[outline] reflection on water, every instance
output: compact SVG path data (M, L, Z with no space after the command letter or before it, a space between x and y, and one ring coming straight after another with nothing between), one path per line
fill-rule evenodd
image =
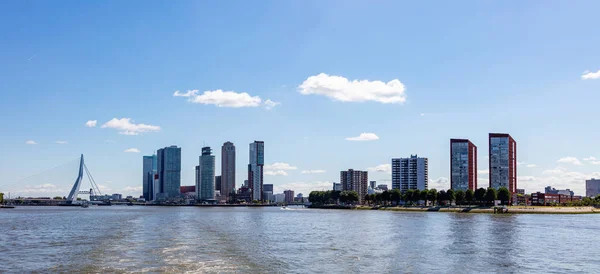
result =
M444 213L326 210L311 210L299 208L205 208L183 207L137 207L114 206L82 208L39 207L20 207L13 210L0 210L0 272L139 272L214 273L304 273L308 272L335 273L405 273L557 272L596 272L600 261L594 253L600 227L600 215L500 215Z

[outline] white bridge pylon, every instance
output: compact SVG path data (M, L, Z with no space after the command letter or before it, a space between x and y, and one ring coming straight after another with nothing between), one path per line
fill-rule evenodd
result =
M99 189L90 173L85 164L83 154L81 154L80 163L79 168L78 175L72 188L67 198L67 203L77 203L77 198L78 194L90 194L90 199L94 192L101 194ZM79 191L81 185L83 180L83 175L84 169L86 173L91 185L90 191Z

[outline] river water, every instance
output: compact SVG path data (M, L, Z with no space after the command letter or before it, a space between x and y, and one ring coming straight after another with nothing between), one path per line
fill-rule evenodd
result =
M103 207L93 206L89 208L41 207L20 207L13 209L0 209L0 273L92 272L97 273L118 272L227 273L508 273L524 272L553 273L599 273L600 260L598 245L600 241L600 215L501 215L456 213L329 210L294 208L223 208L119 206Z

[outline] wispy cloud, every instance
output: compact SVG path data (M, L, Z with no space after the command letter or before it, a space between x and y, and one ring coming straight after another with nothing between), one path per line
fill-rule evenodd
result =
M282 103L271 101L273 100L267 99L264 103L264 105L265 109L270 110L276 106L281 104Z
M563 157L556 161L559 163L565 163L569 164L578 165L578 166L583 165L577 158L573 157Z
M332 190L332 183L328 181L313 181L311 182L291 182L280 184L274 185L274 193L281 193L285 190L294 190L296 195L302 193L307 198L310 192L316 190Z
M444 177L438 177L440 178L430 180L429 183L428 188L431 189L435 188L436 189L439 191L440 190L446 190L450 188L450 184L448 178Z
M27 140L25 143L25 144L30 145L37 145L38 143L32 140Z
M142 133L151 132L155 132L160 131L161 128L158 126L142 124L135 124L134 121L129 118L125 118L117 119L119 118L115 118L105 123L101 128L110 128L119 130L119 133L125 135L138 135Z
M381 81L355 80L351 81L344 77L340 76L335 76L322 73L317 75L308 77L298 88L299 92L304 95L321 95L326 96L336 101L347 102L359 102L372 101L386 104L391 103L403 103L406 101L405 86L397 78L386 83Z
M258 96L252 96L245 92L225 91L218 89L220 90L209 91L205 91L200 95L198 90L189 90L186 92L181 92L178 90L173 93L173 97L187 97L189 102L208 105L214 105L218 107L234 108L255 107L264 106L267 111L280 104L269 99L263 102L263 100Z
M529 164L527 165L526 166L526 167L531 168L537 167L537 165L535 164Z
M489 169L485 169L481 170L477 170L477 173L480 174L489 174Z
M136 148L131 148L124 150L124 152L129 153L141 153L139 152L141 151Z
M265 173L263 174L270 176L275 176L279 175L284 176L288 176L288 173L286 171L282 170L268 170L263 172Z
M583 75L581 77L582 80L589 80L596 79L600 79L600 70L596 71L598 72L593 72L585 71Z
M345 140L352 141L372 141L377 140L380 138L374 133L362 133L358 136L354 137L349 137L345 138Z
M303 174L315 174L324 173L327 171L323 170L304 170L300 172Z
M143 189L143 187L141 186L128 186L124 188L123 191L128 192L138 192L138 193L142 191Z
M88 120L85 124L86 127L96 127L97 123L97 120Z
M54 142L57 144L64 145L69 143L66 141L59 140Z
M391 173L391 164L383 164L373 167L368 167L367 170L371 172L383 172L392 174Z
M295 166L291 166L290 164L281 162L276 162L276 163L264 165L264 169L267 170L295 170L298 168Z

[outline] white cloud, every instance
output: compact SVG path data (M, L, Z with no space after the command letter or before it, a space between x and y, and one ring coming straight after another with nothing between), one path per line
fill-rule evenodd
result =
M311 191L315 191L316 190L320 191L325 190L332 190L332 183L328 181L316 181L312 182L292 182L280 184L274 184L274 193L283 193L284 190L294 190L295 194L302 193L305 198L307 198Z
M397 78L386 83L381 81L355 80L350 81L346 78L339 76L332 76L322 73L318 75L309 77L298 87L298 91L304 95L308 95L313 94L326 96L336 101L349 102L356 102L373 101L386 104L391 103L404 103L406 100L405 87Z
M265 109L269 110L275 107L276 106L281 104L282 103L271 101L273 100L267 99L264 103L264 105Z
M379 138L376 134L372 133L361 133L359 136L355 137L349 137L345 138L345 140L352 141L369 141L378 140Z
M570 171L563 167L558 167L554 169L547 169L542 172L543 176L538 177L532 176L518 176L518 188L525 188L528 193L539 191L543 192L545 186L551 186L557 189L570 189L575 192L575 195L585 195L585 180L592 178L596 178L600 177L600 172L586 173L576 172Z
M120 119L114 118L103 125L102 124L102 128L111 128L115 129L120 130L119 134L128 135L139 135L140 133L151 132L155 132L160 131L161 128L158 126L142 124L137 124L133 123L134 121L129 118L122 118Z
M591 156L587 158L583 158L584 161L596 161L597 159L595 157Z
M97 123L97 120L88 120L85 124L86 127L96 127Z
M596 71L598 72L593 72L585 71L583 75L582 74L581 79L586 80L596 79L600 79L600 70Z
M185 93L181 93L179 90L176 90L173 95L175 97L195 97L198 92L198 90L189 90Z
M368 167L367 170L371 172L384 172L392 174L391 173L391 164L383 164L373 167Z
M324 173L327 171L323 170L304 170L300 172L303 174L313 174Z
M37 145L38 143L32 140L29 140L25 142L25 144L30 145Z
M559 163L566 163L576 165L583 165L577 158L573 157L564 157L556 161Z
M136 148L131 148L124 150L124 152L131 153L141 153L139 152L141 151Z
M128 186L124 188L123 191L130 192L142 192L143 188L142 186Z
M32 186L28 185L23 189L16 192L21 193L33 193L37 194L46 193L55 193L64 192L63 190L58 188L56 185L48 183L39 185Z
M486 169L482 170L477 170L477 173L480 174L489 174L489 169Z
M105 184L98 184L97 185L100 191L104 193L105 194L109 194L107 193L112 191L112 189L107 185L106 184L109 184L113 182L111 181L105 181Z
M264 169L267 170L296 170L297 168L297 167L289 165L291 164L280 162L276 162L276 163L264 165Z
M522 165L526 163L524 162L518 162L517 160L517 165Z
M436 189L439 191L442 190L446 190L450 188L450 183L447 177L440 177L434 180L432 178L429 182L428 188L431 189L435 188Z
M215 105L218 107L230 107L234 108L249 107L257 107L261 105L262 99L258 96L250 96L247 92L239 93L232 91L228 91L217 90L213 91L206 91L201 95L192 95L189 100L190 102L203 104L208 105Z
M68 142L67 141L63 141L59 140L60 141L55 141L56 144L62 144L60 145L68 144Z
M526 167L531 168L537 167L537 165L535 164L529 164L527 165L526 166Z
M286 176L289 174L286 171L282 170L266 170L268 171L264 171L264 175L272 176L276 176L280 175L282 176Z

